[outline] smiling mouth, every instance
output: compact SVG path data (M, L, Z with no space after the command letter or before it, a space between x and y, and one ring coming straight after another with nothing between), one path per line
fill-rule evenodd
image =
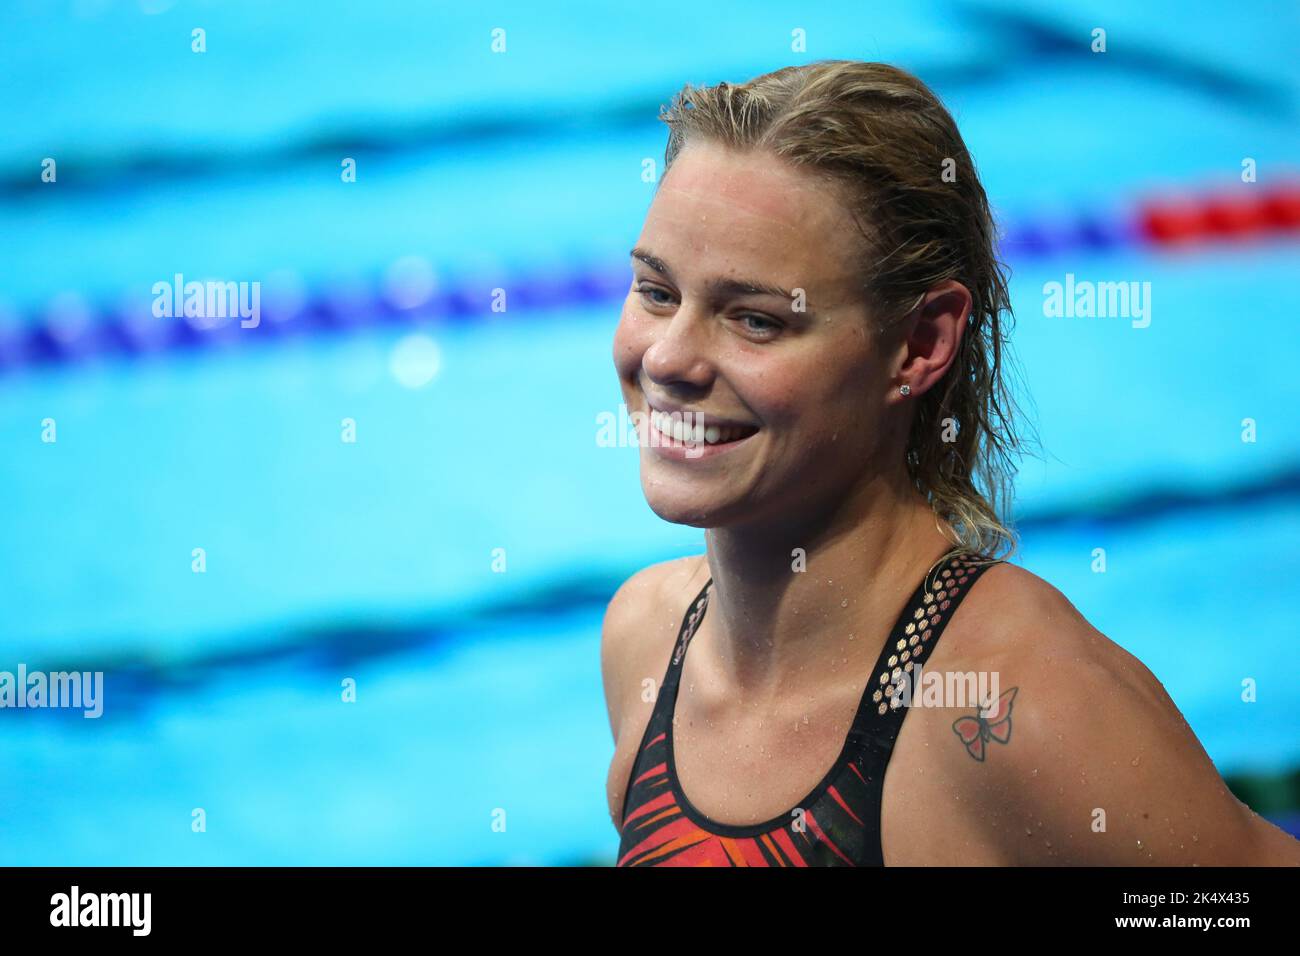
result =
M720 445L739 442L757 433L758 428L750 425L711 424L702 413L667 413L651 408L650 413L650 424L660 435L676 444L695 444Z

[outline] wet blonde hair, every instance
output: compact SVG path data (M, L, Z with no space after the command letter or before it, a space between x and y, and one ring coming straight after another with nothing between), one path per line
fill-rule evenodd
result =
M1017 538L1004 516L1009 505L1017 458L1026 441L1015 428L1018 411L1007 384L1008 338L1012 320L1005 266L998 259L996 230L986 195L954 120L933 92L912 74L885 64L847 60L825 60L764 74L740 85L684 86L659 116L671 129L665 155L665 173L685 144L696 138L738 150L768 152L828 183L844 197L864 239L863 288L877 322L876 336L884 336L917 308L931 287L952 279L968 288L974 301L957 357L941 381L913 402L915 411L907 442L906 464L911 480L965 548L988 557L1016 552ZM956 427L955 441L944 441L942 432L950 418Z

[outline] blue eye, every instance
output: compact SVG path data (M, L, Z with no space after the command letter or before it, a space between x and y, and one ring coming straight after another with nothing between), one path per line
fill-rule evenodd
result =
M638 287L637 292L644 297L656 293L667 296L671 299L671 295L663 290L652 286L650 287ZM656 300L651 300L652 304L659 305L665 305L670 303Z
M780 330L780 324L764 316L751 314L747 314L740 317L741 320L746 323L748 330L759 333L764 334ZM762 327L757 327L751 323L762 323Z
M745 332L757 337L772 338L784 328L783 323L766 316L750 313L737 316L731 320L741 322ZM647 304L657 307L671 306L675 301L675 297L672 293L653 285L638 285L634 290ZM652 298L661 295L662 299Z

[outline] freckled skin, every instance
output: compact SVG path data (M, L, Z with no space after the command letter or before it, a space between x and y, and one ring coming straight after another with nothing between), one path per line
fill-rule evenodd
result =
M614 340L614 356L627 408L646 412L643 385L685 404L760 426L760 432L748 447L703 468L704 462L676 463L642 455L642 484L649 506L665 520L709 528L796 510L810 497L835 496L860 477L863 463L872 459L881 436L861 424L887 418L868 384L888 379L887 355L869 341L867 308L857 287L853 244L831 238L857 235L855 225L831 192L765 157L742 157L713 147L691 145L682 152L661 184L636 245L666 260L674 271L672 283L644 264L634 263L634 277ZM791 290L804 289L810 312L794 314L790 302L759 295L732 302L719 311L697 292L697 280L716 275L762 279ZM741 316L757 312L790 323L778 336L766 338L747 329ZM664 290L648 298L636 289L645 283Z
M638 260L614 339L613 357L627 409L646 413L648 394L759 428L754 436L716 458L673 462L641 449L641 481L648 504L664 520L707 529L708 554L653 565L630 578L609 603L602 638L602 668L615 749L606 789L616 826L635 752L654 703L641 693L646 681L658 686L685 608L711 575L715 593L684 665L674 729L678 781L693 803L714 820L739 824L769 819L809 792L838 753L863 687L901 600L952 542L903 474L902 457L912 407L896 393L905 378L915 400L941 381L954 361L970 307L970 293L955 282L935 287L896 333L877 339L855 275L857 228L832 189L769 157L691 143L661 182L636 245L667 264L671 277ZM1142 664L1091 626L1054 587L1022 568L1004 563L985 572L955 613L926 671L997 671L1003 688L1017 688L1009 740L990 742L977 761L952 726L977 708L912 709L886 769L881 816L881 849L889 865L1300 865L1300 844L1235 800L1160 683ZM789 300L759 294L715 302L705 285L718 276L805 290L809 312L793 312ZM791 573L791 544L807 550L807 573Z
M1007 744L989 743L983 761L975 761L951 727L957 717L975 715L975 708L915 709L905 721L886 778L881 834L886 863L901 865L1052 865L1189 866L1300 865L1300 843L1250 810L1228 791L1215 767L1158 680L1138 660L1096 630L1060 592L1021 567L1002 565L989 569L961 606L926 671L997 671L1002 684L1017 686ZM924 813L893 812L892 808L911 806Z

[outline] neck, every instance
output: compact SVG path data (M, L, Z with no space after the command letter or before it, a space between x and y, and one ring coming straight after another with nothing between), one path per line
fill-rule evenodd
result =
M732 689L760 699L787 695L809 685L799 679L802 671L816 676L820 669L805 665L833 654L852 663L868 656L874 662L902 606L924 574L954 543L940 531L929 503L907 481L876 476L831 506L775 522L711 529L706 534L709 567L714 581L707 623L715 635L716 661L720 676Z

